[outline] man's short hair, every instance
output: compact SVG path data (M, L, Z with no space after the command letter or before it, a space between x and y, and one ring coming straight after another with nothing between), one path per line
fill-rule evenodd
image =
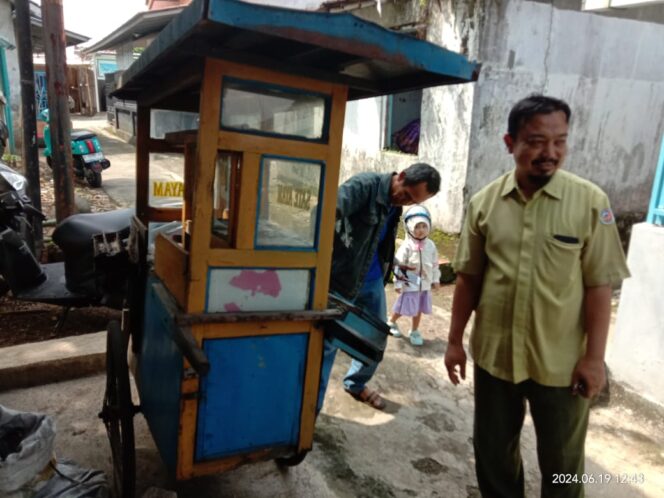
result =
M441 182L440 175L437 170L430 165L425 163L415 163L403 170L404 176L403 185L410 186L426 182L427 193L434 194L439 192Z
M521 127L536 114L548 114L560 111L564 113L566 117L566 121L569 122L571 111L569 105L562 100L538 94L533 94L521 100L514 105L510 112L508 119L508 134L515 140Z

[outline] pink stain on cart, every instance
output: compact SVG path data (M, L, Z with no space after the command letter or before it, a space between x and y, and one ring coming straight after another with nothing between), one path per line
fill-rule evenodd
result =
M231 278L230 285L241 290L250 291L252 296L254 296L259 293L274 297L278 297L281 291L281 286L279 277L275 270L256 271L254 270L242 270L239 275Z

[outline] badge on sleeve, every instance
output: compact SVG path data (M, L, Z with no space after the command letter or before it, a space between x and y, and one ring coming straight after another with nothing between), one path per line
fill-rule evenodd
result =
M611 224L615 222L615 219L612 211L610 208L606 208L601 211L600 216L600 221L601 223L606 225Z

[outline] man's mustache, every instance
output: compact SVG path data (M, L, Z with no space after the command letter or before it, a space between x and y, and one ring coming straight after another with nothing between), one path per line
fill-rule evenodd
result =
M537 166L541 165L545 163L551 163L554 165L558 165L558 160L551 158L540 158L542 159L537 159L532 161L532 164Z

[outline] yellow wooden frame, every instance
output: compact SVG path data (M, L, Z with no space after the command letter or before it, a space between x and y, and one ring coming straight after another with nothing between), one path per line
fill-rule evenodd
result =
M185 311L189 313L203 312L206 298L208 270L209 266L242 265L260 266L259 260L272 267L303 267L302 251L281 252L277 259L268 260L266 254L273 251L255 251L251 260L238 254L232 255L233 251L250 251L254 250L255 225L258 196L261 155L277 155L325 161L326 167L325 187L322 198L318 254L313 260L309 256L306 266L316 269L313 309L326 309L336 200L347 87L221 60L207 58L201 90L199 131L197 137L197 166L194 177L194 185L185 189L193 191L192 229L190 235L190 278ZM245 134L220 129L221 94L224 77L258 81L267 81L294 88L328 94L332 103L330 110L329 139L327 144ZM214 180L214 169L203 165L213 165L219 150L242 153L242 175L238 203L243 208L238 211L234 249L220 248L212 241L211 226L213 209L212 188Z

